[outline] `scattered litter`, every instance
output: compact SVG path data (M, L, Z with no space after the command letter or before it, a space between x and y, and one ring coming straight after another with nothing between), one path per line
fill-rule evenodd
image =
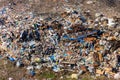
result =
M89 20L91 15L88 15L92 12L88 10L84 13L74 9L65 7L65 12L61 13L61 18L60 16L56 18L51 16L44 18L41 16L39 17L35 16L33 12L17 14L11 13L10 9L8 8L3 8L0 12L0 50L1 56L0 54L0 59L3 59L4 55L6 56L9 61L13 62L18 68L22 66L26 68L29 73L29 75L34 76L37 74L37 69L38 71L41 69L45 67L46 68L50 68L55 72L59 72L63 70L74 71L74 70L79 74L73 74L69 77L71 78L78 79L78 76L88 72L93 76L93 75L98 76L104 75L108 77L112 75L114 75L115 80L116 79L120 79L119 74L120 76L120 73L114 73L119 71L117 67L120 67L120 58L119 60L120 52L120 39L119 30L117 29L119 26L117 21L113 18L108 18L101 12L94 15L95 19ZM91 4L95 2L91 0L90 0L86 4ZM9 78L9 80L12 80L12 78ZM69 0L64 1L69 2ZM111 69L115 68L115 70ZM63 76L61 76L62 80ZM9 16L8 14L9 11ZM8 63L3 63L6 64Z

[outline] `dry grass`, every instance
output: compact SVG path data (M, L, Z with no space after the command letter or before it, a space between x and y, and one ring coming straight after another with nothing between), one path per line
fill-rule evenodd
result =
M69 76L74 72L64 71L57 73L54 72L50 69L43 68L40 70L38 72L34 77L30 77L27 73L26 69L24 68L18 68L13 65L15 63L8 61L9 60L3 59L5 60L0 60L1 64L0 62L0 72L1 76L0 74L0 80L6 80L10 77L11 77L15 80L22 80L20 79L25 78L25 80L32 80L36 79L41 80L46 79L57 80L75 80L77 79L73 79L66 77ZM110 79L103 76L97 77L96 79L92 78L89 74L85 73L87 74L81 75L78 77L82 80L112 80L114 79ZM60 78L62 76L64 77L61 79ZM3 64L6 63L6 60L7 62L7 64Z

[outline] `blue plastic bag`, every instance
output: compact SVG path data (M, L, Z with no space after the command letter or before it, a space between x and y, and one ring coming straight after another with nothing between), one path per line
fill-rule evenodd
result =
M69 36L65 34L63 37L65 39L69 39Z
M53 62L54 59L54 56L52 56L54 55L50 56L50 58Z
M35 71L33 70L31 70L30 73L31 76L35 76Z
M13 62L14 60L15 62L15 59L11 57L9 57L9 60Z

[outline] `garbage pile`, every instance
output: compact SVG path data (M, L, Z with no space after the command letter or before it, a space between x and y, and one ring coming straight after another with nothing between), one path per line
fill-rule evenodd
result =
M103 75L108 77L112 77L117 74L120 73L120 26L119 21L120 19L116 17L110 18L105 17L104 14L100 13L96 13L94 17L91 16L91 14L90 10L84 12L75 10L69 10L62 13L61 13L60 17L55 18L53 17L49 17L42 19L44 18L34 16L32 13L28 14L19 14L11 13L11 9L7 8L5 8L0 11L0 49L1 55L0 53L1 59L6 58L11 61L15 63L16 67L25 67L28 71L31 76L33 76L36 74L37 70L41 69L42 67L46 67L50 68L55 72L59 72L65 70L76 72L76 74L73 74L72 77L81 75L88 72L90 75L99 76Z

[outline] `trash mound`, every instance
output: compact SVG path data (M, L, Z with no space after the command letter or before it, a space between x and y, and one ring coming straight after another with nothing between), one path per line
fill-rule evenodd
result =
M107 17L101 13L95 13L93 18L90 10L88 10L84 11L66 7L64 12L59 13L59 16L49 16L47 17L37 16L32 12L28 12L14 13L12 8L10 6L6 6L0 10L0 59L6 59L13 63L18 68L25 68L29 76L33 77L38 74L40 70L45 67L46 68L50 68L53 72L58 73L59 73L66 70L71 72L75 73L68 76L70 78L80 79L80 76L86 73L88 73L95 78L99 76L105 76L109 78L112 78L119 79L120 67L120 24L119 22L120 18L116 16L111 17L113 18ZM89 4L92 2L88 2Z

